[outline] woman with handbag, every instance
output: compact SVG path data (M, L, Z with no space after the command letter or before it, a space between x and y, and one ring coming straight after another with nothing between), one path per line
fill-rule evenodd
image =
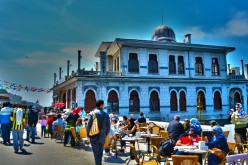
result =
M220 164L223 159L229 151L229 150L226 137L225 136L221 127L217 126L214 126L212 129L212 133L214 137L213 140L214 141L208 142L208 139L206 139L206 147L207 145L209 149L208 160L208 165L213 165Z

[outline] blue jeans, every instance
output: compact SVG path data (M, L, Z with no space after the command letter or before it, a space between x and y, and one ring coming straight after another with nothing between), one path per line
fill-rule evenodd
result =
M8 124L1 124L1 128L2 132L3 143L6 144L8 142L10 142L10 130L11 124L10 123Z
M13 146L15 151L18 152L20 146L20 150L23 146L24 144L23 136L24 130L12 130L13 140Z
M36 128L37 127L29 126L25 129L27 129L27 136L26 140L28 140L29 142L30 132L32 133L32 137L31 137L33 144L35 142Z
M102 160L103 152L104 144L100 142L95 142L97 143L91 142L91 144L95 160L95 165L102 165Z
M41 136L44 136L44 138L46 134L45 129L46 131L46 126L41 126Z

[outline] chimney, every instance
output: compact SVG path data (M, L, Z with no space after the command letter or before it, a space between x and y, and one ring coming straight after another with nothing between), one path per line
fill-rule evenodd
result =
M244 67L243 60L241 60L242 70L242 76L244 76Z
M185 37L184 42L185 40L185 43L191 44L191 34L186 34Z
M67 79L69 76L69 70L70 64L70 60L67 60Z
M245 78L248 79L248 64L245 64Z
M56 84L56 77L57 77L56 73L54 73L54 87Z
M81 50L78 50L78 72L80 72L80 71L81 67L80 69L81 63Z
M228 75L231 75L230 64L228 64Z
M107 63L107 53L102 51L100 53L100 75L106 75Z
M59 81L61 79L62 69L63 68L59 67Z

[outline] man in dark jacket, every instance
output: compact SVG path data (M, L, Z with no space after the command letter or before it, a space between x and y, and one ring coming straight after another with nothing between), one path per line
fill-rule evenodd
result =
M36 126L38 122L38 109L37 111L36 106L33 106L32 108L28 110L28 122L27 135L27 139L25 140L29 141L30 130L32 134L31 140L32 138L32 143L35 143L36 127Z
M146 122L146 118L144 117L143 112L140 112L140 115L138 119L136 120L140 123L145 123Z
M181 122L180 124L180 117L179 115L175 115L174 118L169 124L167 128L167 129L169 136L170 137L174 139L176 142L180 136L180 135L184 133L184 128L182 124Z
M104 107L104 101L102 100L98 100L96 104L96 108L90 113L90 115L87 126L87 137L89 137L91 143L96 165L100 165L102 164L103 148L105 141L105 139L108 134L110 130L110 119L108 114L103 111ZM100 131L100 133L96 135L92 136L90 136L90 130L93 123L93 119L96 118L98 119L98 127Z

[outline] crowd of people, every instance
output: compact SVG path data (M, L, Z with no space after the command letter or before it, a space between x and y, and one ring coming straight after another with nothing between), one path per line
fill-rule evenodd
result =
M96 104L96 108L86 115L86 113L78 107L71 112L59 113L61 112L52 111L47 114L40 114L35 106L22 107L18 105L12 105L9 103L4 103L0 113L1 134L3 141L1 142L5 145L10 145L10 135L12 130L14 152L16 153L23 149L24 140L28 141L31 143L35 143L35 137L37 134L36 127L39 121L40 122L41 128L41 137L49 137L53 138L56 133L56 125L61 125L64 135L64 146L68 145L75 146L75 140L71 133L70 127L75 127L76 133L79 133L79 128L86 127L88 140L91 144L96 164L101 164L103 153L110 156L110 152L108 148L104 150L104 146L106 135L110 139L117 138L115 132L120 132L122 137L129 136L135 136L137 129L137 123L146 123L147 121L142 112L140 113L138 118L136 120L133 114L130 114L129 118L126 116L122 116L122 122L115 112L109 114L103 111L104 109L104 100L98 100ZM176 146L188 145L192 145L202 140L202 128L200 123L197 118L186 119L181 123L179 115L175 115L173 119L169 123L167 130L169 137L174 140ZM211 133L204 135L204 140L208 148L218 148L228 153L227 139L224 135L223 131L216 121L212 120L210 123L212 129ZM236 110L231 109L229 119L235 126L235 132L240 134L246 140L246 131L248 119L246 114L243 109L242 104L238 103L236 105ZM90 130L96 117L98 120L98 127L100 131L97 136L90 136ZM210 153L208 156L208 164L218 164L222 160L215 155ZM124 153L126 148L126 141L121 141L121 148L119 152ZM185 152L176 150L174 154L179 155L187 155ZM25 128L27 132L27 135L25 139L23 138L24 130ZM199 153L199 161L201 165L201 156Z

